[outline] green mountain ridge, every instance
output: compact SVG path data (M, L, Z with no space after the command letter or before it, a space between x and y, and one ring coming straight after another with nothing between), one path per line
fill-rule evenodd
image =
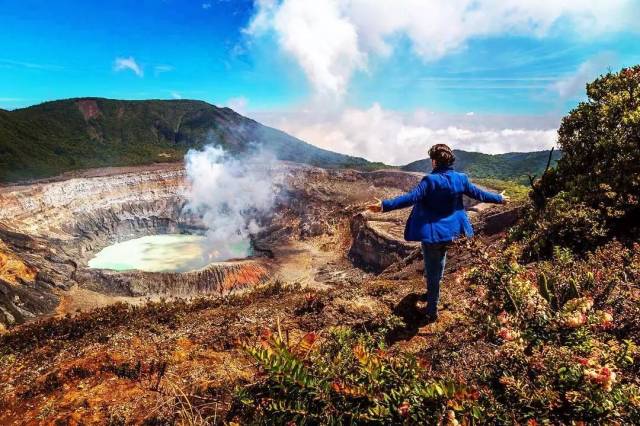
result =
M521 182L522 183L528 182L527 174L540 176L544 171L549 158L549 151L522 152L513 152L501 154L488 154L458 150L453 150L456 157L454 166L456 170L466 173L475 178L489 178ZM431 160L423 159L401 166L401 170L419 172L431 172ZM562 155L560 151L553 151L551 166L555 165Z
M346 167L366 170L384 167L382 163L372 163L362 158L340 154L316 147L281 131L263 125L228 108L220 108L202 101L190 100L116 100L101 98L75 98L53 101L12 111L0 110L0 181L8 182L53 176L67 171L108 166L128 166L181 160L188 149L200 148L209 143L218 144L233 153L240 153L255 145L260 145L274 152L279 159L327 167Z
M0 110L0 182L12 182L53 176L69 171L109 166L130 166L164 162L180 161L188 150L210 144L219 144L232 153L242 153L257 144L274 153L278 159L330 168L349 168L368 170L393 167L382 163L370 162L363 158L340 154L314 146L279 130L263 125L228 108L221 108L199 100L122 100L88 97L52 101L16 110ZM494 155L456 150L456 168L476 178L488 178L526 182L526 174L540 175L546 165L549 152L513 153ZM402 171L430 172L430 161L425 159L401 166ZM554 153L554 161L560 157L560 153Z

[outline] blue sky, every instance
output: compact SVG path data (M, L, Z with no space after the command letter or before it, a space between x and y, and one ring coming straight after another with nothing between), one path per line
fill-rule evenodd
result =
M6 106L21 106L52 99L91 95L120 98L172 98L172 93L220 103L245 91L266 104L270 103L274 94L287 92L288 81L276 78L265 78L261 63L234 56L233 49L239 42L241 28L247 24L254 5L249 1L212 2L210 8L202 8L204 3L197 1L55 1L22 0L18 1L0 1L0 42L3 47L0 57L0 97L18 100L1 102ZM144 73L140 77L130 70L114 71L115 59L133 57Z
M483 0L434 0L427 2L372 0L214 0L72 1L0 0L0 108L13 109L53 99L87 96L99 96L124 99L175 98L201 99L220 105L226 105L324 147L397 163L413 157L424 139L449 138L456 147L493 152L549 147L553 143L551 133L561 116L583 98L584 84L602 72L640 63L640 35L636 30L640 12L640 0L615 0L584 2L569 0L505 0L502 5ZM354 125L371 121L369 132ZM529 132L520 137L504 130ZM407 154L387 154L389 147Z

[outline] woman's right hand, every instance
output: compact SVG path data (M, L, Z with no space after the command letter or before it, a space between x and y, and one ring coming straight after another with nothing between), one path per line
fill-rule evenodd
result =
M379 198L375 198L375 202L370 202L366 207L367 210L372 212L377 213L382 211L382 202Z
M502 197L502 204L506 204L510 202L510 197L506 195L505 194L505 190L503 190L500 194Z

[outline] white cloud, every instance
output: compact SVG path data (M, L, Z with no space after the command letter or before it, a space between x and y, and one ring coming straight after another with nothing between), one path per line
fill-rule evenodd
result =
M426 157L427 150L432 144L445 143L458 149L488 153L521 152L548 149L556 144L556 117L541 117L533 119L528 117L468 115L464 114L454 115L439 114L422 110L407 114L383 109L379 104L373 104L369 109L350 108L321 115L309 110L304 110L289 114L281 112L267 114L253 113L254 117L268 124L281 129L303 140L326 149L396 165L404 164Z
M114 71L130 70L135 73L139 77L143 77L144 73L142 69L138 64L134 58L130 56L131 57L125 58L119 57L115 59L114 66Z
M158 65L154 66L154 73L156 76L161 74L164 73L173 71L175 69L173 66L169 65Z
M561 100L566 100L584 96L586 83L590 82L603 73L607 72L607 67L615 61L615 57L614 53L604 52L591 58L580 65L576 72L564 78L560 79L551 85L550 89L558 94Z
M31 69L50 71L58 71L63 69L63 67L58 65L47 64L19 61L7 59L0 59L0 67L4 67L13 68L17 67Z
M287 0L278 6L272 1L258 0L260 10L249 26L248 33L257 34L271 26L276 32L282 49L293 56L304 71L317 94L322 97L344 96L350 77L355 69L362 69L365 65L365 57L358 47L357 29L344 13L342 2L335 0L318 1L298 0Z
M259 35L269 30L273 24L273 16L279 6L277 0L254 0L254 5L256 10L256 14L251 19L247 28L244 29L244 32L250 35Z
M238 113L243 115L246 113L246 109L249 102L248 99L242 96L232 98L226 101L225 105L233 110Z
M307 77L315 96L307 106L295 112L251 112L255 118L321 147L391 164L404 164L426 156L426 149L434 143L447 143L459 149L492 153L549 149L556 144L556 131L560 118L556 116L489 115L477 111L452 115L418 109L409 114L388 110L376 103L367 109L345 107L351 77L357 72L366 71L373 58L391 55L399 42L409 42L415 55L426 62L436 60L464 48L470 40L484 37L519 36L533 38L556 36L579 38L597 37L607 33L626 30L637 31L636 23L640 16L638 0L470 0L330 0L320 1L298 0L254 0L257 11L245 31L249 37L274 36L280 49L294 59ZM570 98L583 90L584 83L597 75L608 58L599 55L565 78L556 76L525 78L448 81L442 88L542 89L562 98ZM424 80L437 78L425 75Z
M592 37L611 31L634 28L640 12L635 0L487 0L373 0L331 0L319 1L297 0L255 0L257 12L245 32L253 37L272 30L277 36L280 48L292 56L303 70L317 94L341 97L346 93L349 80L355 71L366 69L367 59L370 54L387 55L393 51L393 40L397 40L399 35L409 39L416 54L426 61L433 60L464 47L466 42L472 38L511 34L543 38L562 24L579 37Z
M183 98L181 94L179 92L173 91L171 93L172 98L175 99L181 99Z

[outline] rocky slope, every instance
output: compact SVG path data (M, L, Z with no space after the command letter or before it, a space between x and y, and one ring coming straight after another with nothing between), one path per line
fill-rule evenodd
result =
M387 272L387 268L400 265L404 267L407 263L421 256L420 244L416 242L408 242L404 240L404 226L408 217L409 210L401 210L395 212L380 214L361 213L354 216L350 226L351 236L353 241L348 254L349 258L353 263L366 270L378 273ZM485 237L490 237L501 232L516 222L519 216L519 208L515 207L506 209L500 206L494 206L465 198L469 216L476 232ZM459 261L461 256L454 251L449 256L449 267L452 260Z

